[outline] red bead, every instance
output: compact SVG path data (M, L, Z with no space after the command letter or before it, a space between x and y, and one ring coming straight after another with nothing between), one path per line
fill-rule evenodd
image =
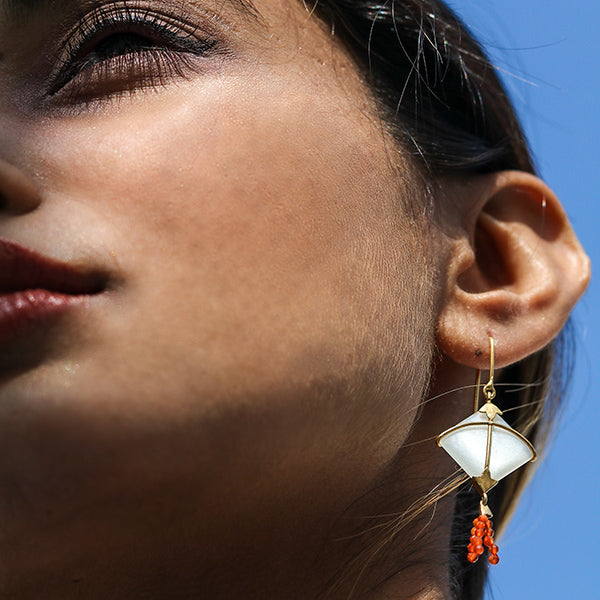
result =
M488 557L489 562L494 565L499 563L499 558L497 554L493 554Z
M479 555L483 554L484 550L484 547L481 545L476 545L473 550L475 554Z
M481 544L482 540L482 538L481 537L476 535L472 535L469 541L474 544L476 545Z
M477 529L474 527L472 528L471 529L471 535L476 535L476 533Z
M477 562L478 558L478 555L474 553L470 553L468 554L467 555L467 560L472 563L473 563Z
M494 544L493 545L489 547L490 553L494 555L497 555L499 550L498 546Z
M485 546L490 547L494 544L494 540L492 536L486 535L483 539L483 544L484 542Z

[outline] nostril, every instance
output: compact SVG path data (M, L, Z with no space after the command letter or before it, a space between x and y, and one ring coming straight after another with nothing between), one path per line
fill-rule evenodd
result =
M24 173L16 167L0 158L0 212L4 213L19 214L23 214L34 211L41 204L41 195L33 181Z

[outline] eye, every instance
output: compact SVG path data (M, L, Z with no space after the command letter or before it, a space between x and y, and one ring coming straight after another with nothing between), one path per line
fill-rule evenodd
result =
M157 48L156 44L141 34L124 32L111 35L103 40L89 53L88 60L91 63L99 63L114 57L129 54L135 54L136 52L149 51Z
M202 70L201 61L217 47L217 41L213 36L203 35L194 27L186 23L180 23L174 18L147 12L137 14L130 9L112 7L112 10L99 10L83 18L64 44L64 54L48 89L47 96L69 102L82 102L109 97L121 93L163 86L177 78L189 76Z

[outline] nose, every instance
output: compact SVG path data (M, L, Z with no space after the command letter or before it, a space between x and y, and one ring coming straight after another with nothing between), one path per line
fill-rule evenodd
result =
M41 204L41 195L33 181L28 176L15 166L0 158L0 214L5 213L18 215L28 213L33 211Z

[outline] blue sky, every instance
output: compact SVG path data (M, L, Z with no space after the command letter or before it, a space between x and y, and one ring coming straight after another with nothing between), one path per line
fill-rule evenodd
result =
M600 0L577 0L567 3L561 0L449 0L449 4L462 16L492 56L510 92L526 130L541 173L562 201L581 240L596 268L600 268L600 108L600 35ZM509 529L500 541L501 564L493 568L486 600L560 600L600 598L597 576L600 533L600 376L600 352L596 345L600 342L600 285L594 276L589 290L574 313L579 345L574 385L555 441L524 497Z

